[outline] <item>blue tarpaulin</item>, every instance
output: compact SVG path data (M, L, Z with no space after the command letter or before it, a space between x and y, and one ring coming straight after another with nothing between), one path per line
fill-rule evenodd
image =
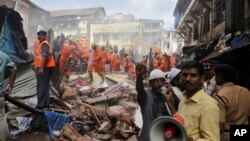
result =
M54 139L54 135L55 136L53 132L54 131L60 131L63 127L66 124L71 122L72 121L69 116L62 114L54 112L45 111L45 117L47 121L49 130L49 132L51 139Z
M10 30L10 27L8 22L6 18L5 19L2 30L0 37L0 50L6 53L17 66L18 67L23 67L28 65L32 63L34 58L32 54L28 53L24 48L21 43L18 39L14 33L13 35L13 31Z

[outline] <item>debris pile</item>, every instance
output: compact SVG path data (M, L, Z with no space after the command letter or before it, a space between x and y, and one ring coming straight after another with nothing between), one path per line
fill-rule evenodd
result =
M136 111L139 107L135 100L136 100L136 94L131 94L135 88L131 83L130 80L125 81L125 78L118 78L119 74L112 74L110 78L106 78L117 83L112 86L108 87L101 87L108 84L101 84L98 82L99 80L97 75L94 75L95 80L92 85L88 84L88 77L84 76L71 76L69 80L61 85L65 88L62 98L64 102L69 108L69 116L75 121L80 121L90 128L86 131L82 132L77 128L70 124L65 124L59 135L55 139L61 141L68 140L72 141L91 140L137 140L136 136L137 136L141 128L136 125L134 117ZM64 113L68 113L65 110Z
M141 117L137 118L138 114L139 106L136 102L136 95L135 87L132 81L127 79L121 74L114 74L114 73L107 76L105 81L102 85L100 78L94 73L94 82L91 84L87 83L89 79L87 75L71 75L69 79L61 81L61 87L64 91L56 97L51 98L51 103L50 114L56 113L68 118L67 122L61 123L63 127L59 128L57 121L48 121L47 124L57 124L55 125L48 125L50 136L53 140L62 141L86 141L109 140L120 141L125 140L136 141L141 127L140 123ZM112 82L112 84L107 85L107 81ZM46 117L46 111L45 114L46 120L51 119Z

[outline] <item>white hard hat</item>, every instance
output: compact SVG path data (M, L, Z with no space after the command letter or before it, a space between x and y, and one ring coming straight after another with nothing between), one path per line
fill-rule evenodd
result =
M151 80L159 78L165 78L165 76L166 74L162 71L160 69L156 69L152 71L151 72L149 78L149 80Z
M38 34L40 32L47 33L43 26L39 25L37 31Z
M175 68L171 68L171 69L168 73L167 71L168 77L168 78L170 81L170 82L182 71L179 69Z

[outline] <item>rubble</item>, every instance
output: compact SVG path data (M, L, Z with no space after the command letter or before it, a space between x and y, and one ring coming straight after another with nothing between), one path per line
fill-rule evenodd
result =
M50 108L52 112L62 113L68 115L75 121L84 122L84 125L79 124L78 127L73 126L69 124L64 125L61 131L53 131L58 136L53 140L64 141L92 141L105 140L122 141L127 140L136 141L139 129L135 121L139 122L135 117L139 106L136 102L136 96L137 94L131 80L126 80L122 74L110 74L109 77L116 83L112 86L108 87L101 87L100 82L100 78L94 72L94 82L91 84L86 83L88 79L87 75L71 75L69 79L62 82L61 87L65 89L60 99L56 100L56 98L51 99L57 105ZM16 124L13 120L11 124Z
M103 122L98 130L99 131L106 133L108 133L111 128L112 128L112 123L111 125L110 121L106 121L104 122Z
M86 95L90 95L92 92L92 88L89 86L84 86L79 89L80 93L81 96Z
M100 102L102 102L113 99L119 99L120 95L121 97L121 92L118 92L112 95L105 96L101 96L94 98L90 98L85 101L90 104L94 104Z
M70 87L68 87L64 92L62 96L63 101L65 99L75 99L79 92L80 91L76 88Z
M121 116L124 112L125 114L125 111L122 106L115 105L117 106L113 106L109 107L107 113L108 111L108 116L116 118L120 117L120 114Z

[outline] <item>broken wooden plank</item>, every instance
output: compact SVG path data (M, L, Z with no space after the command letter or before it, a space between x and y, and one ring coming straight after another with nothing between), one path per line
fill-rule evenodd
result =
M117 93L110 95L106 96L102 96L94 98L90 98L85 101L90 104L94 104L100 102L104 102L104 101L113 99L118 98L121 96L121 92L117 92Z

